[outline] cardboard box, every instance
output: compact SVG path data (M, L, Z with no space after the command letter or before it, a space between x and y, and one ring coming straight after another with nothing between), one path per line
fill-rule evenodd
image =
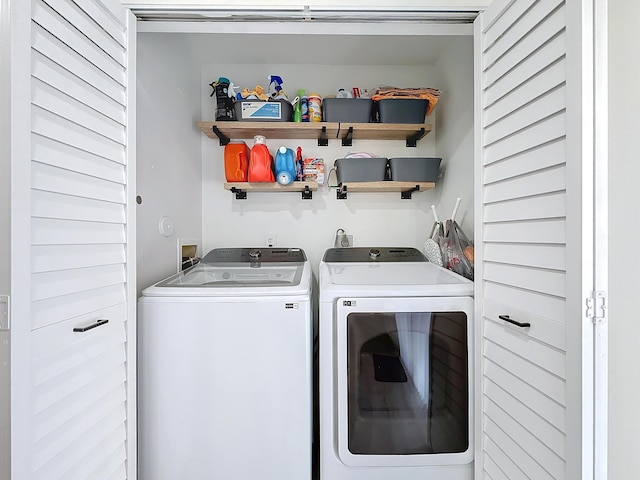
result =
M320 158L304 158L303 161L303 179L306 181L316 181L319 185L323 185L325 181L325 168L324 159Z

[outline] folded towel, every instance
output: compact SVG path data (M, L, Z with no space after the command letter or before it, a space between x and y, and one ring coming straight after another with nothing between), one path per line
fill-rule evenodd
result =
M412 98L425 99L429 101L427 109L427 115L431 115L430 114L437 103L440 95L440 90L426 87L406 88L401 88L390 86L384 86L376 89L371 98L375 101L383 99L398 98Z

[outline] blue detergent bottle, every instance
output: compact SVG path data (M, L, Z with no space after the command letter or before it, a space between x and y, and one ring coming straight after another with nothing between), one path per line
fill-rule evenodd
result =
M279 184L286 185L292 183L296 178L295 158L293 150L282 145L277 151L275 161L276 179Z

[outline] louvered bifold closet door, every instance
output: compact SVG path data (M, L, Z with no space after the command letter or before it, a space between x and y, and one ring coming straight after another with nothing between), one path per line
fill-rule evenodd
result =
M31 479L126 479L126 403L127 227L127 128L127 17L124 9L95 0L33 0L31 30L31 206L32 377L31 404ZM93 326L83 333L73 329Z
M565 352L565 234L566 208L565 173L565 67L565 5L561 0L498 1L502 8L485 12L480 20L481 54L481 169L480 182L482 253L482 291L481 379L482 399L482 439L481 478L496 480L556 480L565 478L566 357ZM504 316L531 327L516 326L500 317Z

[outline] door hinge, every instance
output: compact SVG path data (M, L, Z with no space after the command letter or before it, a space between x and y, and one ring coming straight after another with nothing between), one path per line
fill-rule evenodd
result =
M587 317L595 324L601 324L606 322L606 296L605 292L601 291L595 291L591 293L591 296L586 298L586 303L587 307L586 312Z
M10 326L10 317L9 300L9 296L0 296L0 330L9 330Z

